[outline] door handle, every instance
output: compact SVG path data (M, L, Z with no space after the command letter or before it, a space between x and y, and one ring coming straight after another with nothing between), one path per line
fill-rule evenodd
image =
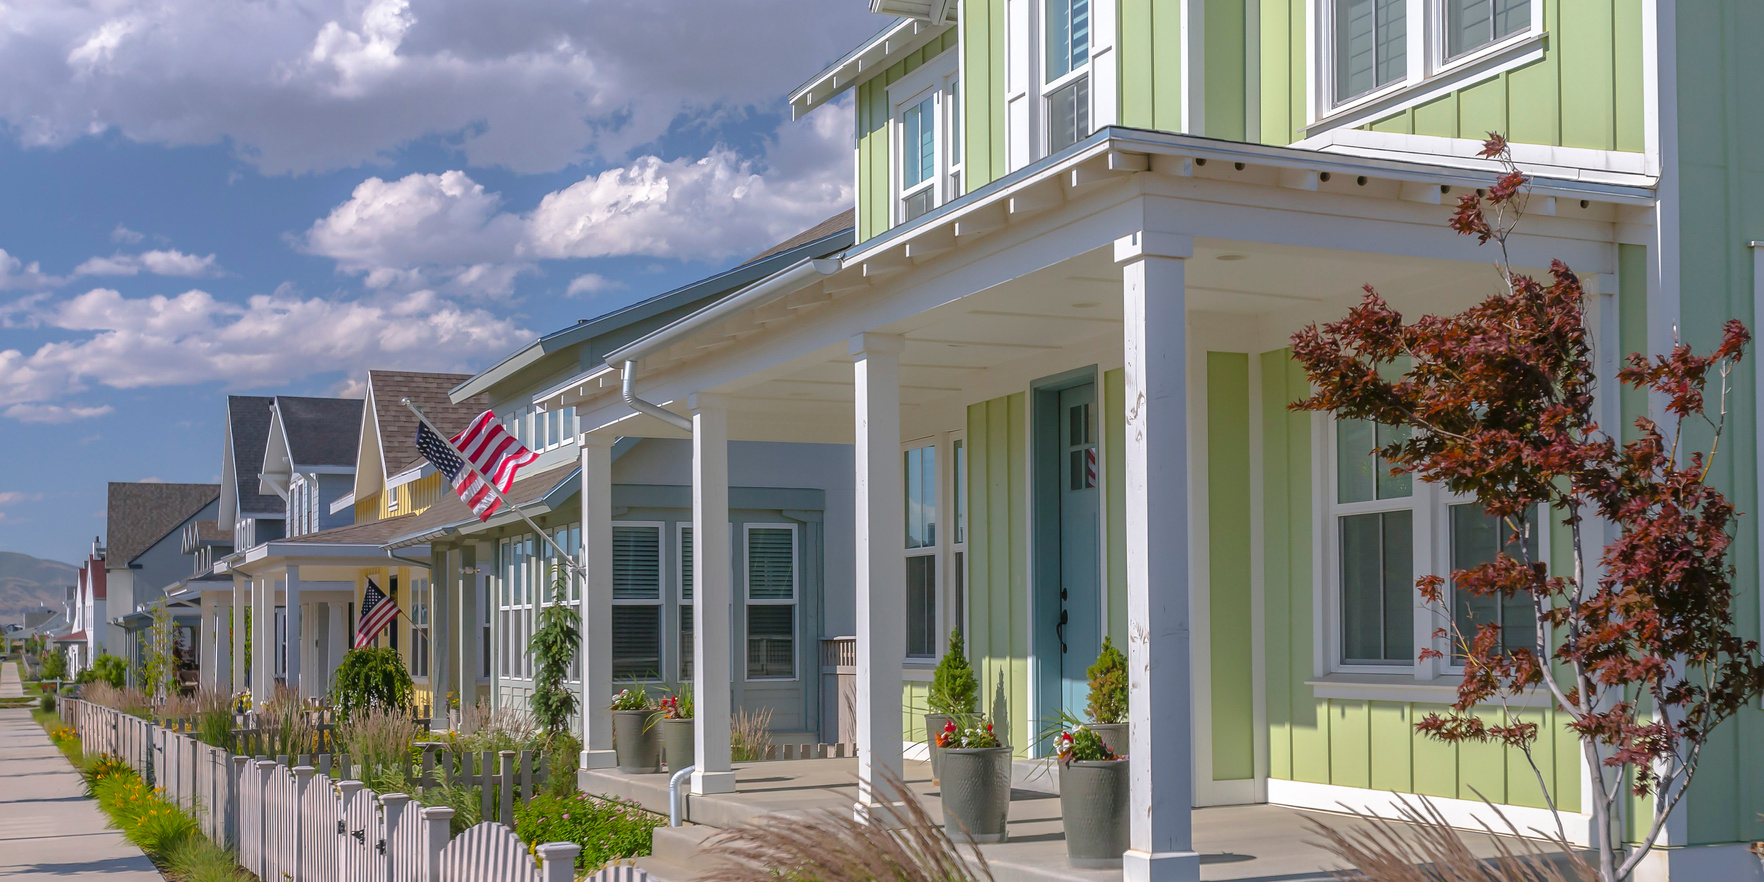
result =
M1067 653L1067 647L1064 637L1063 631L1069 620L1069 614L1067 610L1062 607L1059 620L1056 626L1056 636L1060 644L1062 654Z

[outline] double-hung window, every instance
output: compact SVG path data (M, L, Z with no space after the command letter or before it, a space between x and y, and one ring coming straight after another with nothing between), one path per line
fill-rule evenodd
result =
M661 676L661 622L663 573L661 543L662 524L657 523L618 522L612 528L613 564L612 653L614 680L658 680Z
M430 581L426 578L416 578L411 581L409 618L412 638L411 651L410 673L413 678L426 679L430 675L430 633L429 629L431 604Z
M953 50L927 63L890 86L889 95L893 106L895 133L896 222L905 224L962 194L962 156L960 84Z
M937 97L935 93L927 93L920 99L904 108L900 115L901 139L901 168L900 175L901 221L910 221L930 211L937 203Z
M937 449L934 443L910 448L904 452L905 500L905 551L907 634L906 656L910 659L935 659L938 650L937 555Z
M1493 517L1476 503L1451 505L1449 518L1451 570L1455 572L1492 562L1501 552L1518 561L1538 561L1538 531L1541 525L1535 516L1528 518L1522 537L1514 520ZM1480 627L1493 624L1501 629L1501 650L1535 647L1537 628L1536 614L1530 595L1518 594L1509 598L1473 595L1454 584L1451 597L1454 632L1452 655L1455 663L1461 663L1464 655L1462 642L1473 642Z
M1485 47L1528 30L1532 23L1531 0L1444 0L1444 56L1448 61L1459 58Z
M1047 125L1047 144L1049 153L1056 153L1080 141L1090 134L1090 54L1091 32L1090 0L1044 0L1043 30L1045 50L1043 62L1043 95Z
M1318 115L1324 118L1362 105L1373 114L1388 113L1410 88L1448 74L1468 84L1466 77L1485 77L1532 59L1542 49L1534 44L1542 32L1541 5L1535 0L1318 0L1320 21L1326 22L1319 44L1320 80ZM1523 43L1531 49L1508 52Z
M798 600L798 532L795 524L746 524L744 542L746 581L747 680L796 678L796 612Z

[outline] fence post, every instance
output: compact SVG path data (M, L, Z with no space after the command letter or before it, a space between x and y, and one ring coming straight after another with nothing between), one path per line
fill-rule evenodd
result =
M514 824L513 812L515 783L514 764L516 753L510 750L500 751L500 821L511 828Z
M352 853L348 841L351 834L347 828L358 793L365 786L361 781L343 780L336 784L340 797L339 821L337 827L338 844L337 846L339 879L352 880Z
M421 810L422 824L419 841L421 861L417 878L420 882L440 882L442 876L440 854L450 840L451 822L456 810L448 807L429 807Z
M379 797L383 810L378 839L375 845L378 855L376 863L380 866L382 882L400 882L408 876L397 866L398 850L396 846L400 839L398 832L406 821L405 811L412 798L402 793L390 793Z
M258 801L258 826L254 847L258 860L258 866L255 871L261 880L268 878L269 865L268 856L275 839L270 830L268 806L268 793L271 776L278 763L265 759L255 761L252 797Z
M581 845L565 842L554 842L539 845L536 850L542 861L541 879L545 882L570 882L574 879L575 861L581 850Z
M307 765L301 765L292 769L295 779L292 832L292 844L289 850L292 860L292 882L300 882L308 876L306 869L311 843L305 842L307 822L305 815L307 807L307 794L315 769Z

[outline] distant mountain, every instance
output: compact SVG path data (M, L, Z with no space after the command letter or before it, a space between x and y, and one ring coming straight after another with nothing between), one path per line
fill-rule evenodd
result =
M77 567L57 561L36 558L27 554L0 551L0 622L21 621L24 612L46 605L57 610L62 608L67 586L77 584Z

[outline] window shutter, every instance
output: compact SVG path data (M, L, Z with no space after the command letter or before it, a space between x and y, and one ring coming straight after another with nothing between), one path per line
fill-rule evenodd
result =
M794 531L786 528L756 528L748 532L748 591L750 600L790 600L794 598Z
M659 530L654 527L624 527L614 526L613 531L613 598L619 600L659 600L660 590Z

